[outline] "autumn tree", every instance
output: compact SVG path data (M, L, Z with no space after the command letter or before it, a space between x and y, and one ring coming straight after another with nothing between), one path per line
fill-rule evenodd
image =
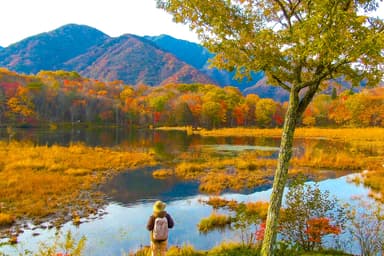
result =
M6 110L6 97L4 91L2 87L0 87L0 128L2 124L2 118Z
M272 125L273 117L277 109L277 103L271 99L266 98L268 99L260 99L257 103L255 112L257 124L262 127L269 127Z
M284 188L286 183L289 163L292 153L292 146L295 128L298 121L316 93L327 80L341 77L357 86L363 79L370 85L377 84L382 77L383 49L384 44L383 35L384 26L381 19L368 17L370 11L375 10L378 6L378 0L313 0L309 1L297 0L211 0L207 1L193 0L157 0L157 6L172 14L175 22L187 24L196 32L204 45L212 52L216 54L211 63L217 67L235 70L238 77L249 75L251 71L263 71L267 78L268 84L278 86L289 92L290 96L283 129L278 162L273 187L261 255L273 255L273 247L275 243L277 226Z
M31 117L35 115L34 107L35 109L35 107L32 101L28 95L28 89L27 89L23 87L18 87L17 92L14 96L8 99L7 104L8 107L10 111L10 115L16 120L20 120L19 119L23 122L25 122L27 118Z
M220 120L222 120L222 115L221 117L222 109L222 108L220 104L216 102L212 101L209 101L202 104L202 111L201 113L203 122L207 128L211 129L214 128L218 128L219 123L220 125Z

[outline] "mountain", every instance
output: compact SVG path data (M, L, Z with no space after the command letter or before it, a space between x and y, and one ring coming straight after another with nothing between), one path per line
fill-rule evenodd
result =
M15 71L25 73L36 73L42 70L55 70L61 68L62 63L85 52L91 47L103 41L109 37L107 35L96 29L82 25L69 24L52 31L27 38L6 48L0 52L0 66L4 66Z
M177 39L167 35L162 35L158 36L145 36L144 38L149 40L153 42L157 46L161 49L171 53L181 60L198 69L203 69L206 65L209 59L214 56L214 55L209 52L206 48L198 44L190 42L185 40Z
M198 44L164 35L153 37L141 37L129 34L113 38L94 28L82 25L69 24L52 31L32 36L5 48L0 51L0 65L16 72L30 74L35 74L42 70L57 70L61 69L75 71L84 76L106 81L115 80L121 80L125 83L134 85L142 83L150 85L158 85L166 83L208 83L217 84L222 86L229 85L237 86L241 91L245 91L247 87L253 86L263 77L263 73L253 73L251 81L237 81L233 79L233 73L221 70L209 68L209 60L213 55L205 48Z
M266 77L261 78L256 84L247 88L242 92L245 94L256 94L261 98L272 98L276 101L282 102L287 101L288 101L289 97L289 93L282 88L278 86L271 86L267 84Z
M84 76L104 80L120 80L132 85L143 83L149 85L158 85L171 82L178 83L191 83L195 82L202 83L214 83L210 78L186 63L176 58L175 56L160 49L150 41L134 35L124 35L117 38L109 38L102 43L91 48L86 52L64 63L63 68L67 70L75 70Z
M219 70L215 68L210 68L209 59L215 55L210 53L206 48L198 44L183 40L177 39L167 35L162 35L158 36L144 37L149 40L150 40L160 48L175 55L176 57L200 70L203 73L207 75L212 79L218 84L222 86L231 85L238 87L242 91L251 86L254 86L264 76L262 72L252 72L250 80L244 79L239 81L239 80L234 79L234 72L230 72L223 70Z

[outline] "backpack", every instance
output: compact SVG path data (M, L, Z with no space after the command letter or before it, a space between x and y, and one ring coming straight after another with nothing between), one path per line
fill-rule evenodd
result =
M153 239L159 241L163 241L167 240L168 236L168 222L166 217L157 217L155 220L153 232Z

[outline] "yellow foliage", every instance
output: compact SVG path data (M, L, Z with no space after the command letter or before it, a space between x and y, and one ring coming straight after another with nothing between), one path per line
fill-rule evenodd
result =
M266 219L268 210L269 204L268 202L258 201L256 202L250 202L246 204L246 211L250 214L258 216L261 219Z

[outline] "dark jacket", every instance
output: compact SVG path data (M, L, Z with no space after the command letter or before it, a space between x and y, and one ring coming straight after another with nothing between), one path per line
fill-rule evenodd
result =
M151 230L151 237L152 241L154 241L152 236L152 232L154 228L155 220L158 217L163 218L161 217L166 217L167 219L168 224L168 228L173 228L174 224L174 222L172 218L166 211L162 211L162 212L155 214L157 213L152 213L154 214L150 216L147 223L147 228L150 232Z

